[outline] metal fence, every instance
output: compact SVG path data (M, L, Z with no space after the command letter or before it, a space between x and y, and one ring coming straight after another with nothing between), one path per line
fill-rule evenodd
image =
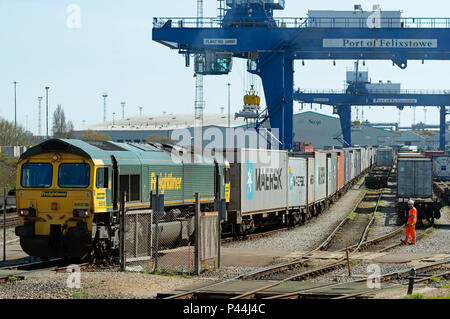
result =
M152 209L138 210L128 210L121 213L123 223L121 225L124 236L121 236L121 270L135 271L159 274L170 274L187 275L198 274L204 269L209 269L219 267L218 255L220 250L220 228L218 212L200 212L202 199L197 195L193 205L182 210L178 209L164 209L164 195L152 195Z

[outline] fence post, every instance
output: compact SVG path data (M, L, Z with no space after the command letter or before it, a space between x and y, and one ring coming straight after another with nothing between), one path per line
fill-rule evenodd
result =
M196 275L200 275L200 244L201 246L200 239L200 197L199 193L195 193L195 218L194 216L195 223L195 255L194 259L195 273Z
M221 266L221 223L222 219L225 219L226 213L226 200L221 198L218 211L218 254L217 258L218 262L218 268L222 267Z
M159 246L159 177L157 174L156 179L156 193L154 198L152 201L152 206L153 214L155 217L155 268L155 272L158 268L158 264Z
M7 203L7 189L5 186L4 190L4 194L3 209L4 214L3 219L3 261L6 261L6 225L7 207L6 209Z
M125 271L125 266L126 268L125 261L126 263L125 256L125 222L126 210L125 206L126 196L126 192L121 192L120 195L120 247L120 270L121 272Z

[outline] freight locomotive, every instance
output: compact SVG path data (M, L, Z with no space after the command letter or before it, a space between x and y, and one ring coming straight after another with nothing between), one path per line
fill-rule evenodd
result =
M16 228L22 248L27 254L45 259L52 257L79 258L117 254L119 246L119 192L128 192L126 208L130 210L148 209L150 204L150 192L155 191L157 186L164 195L165 213L179 216L176 224L193 217L194 193L200 193L202 210L214 210L214 198L218 193L227 202L227 214L222 223L222 231L237 234L246 234L268 225L296 225L318 214L356 182L375 162L375 150L371 148L362 148L304 153L289 153L285 151L237 149L223 151L225 160L219 161L189 153L187 149L175 149L168 145L81 141L77 140L51 139L31 148L22 155L18 163L17 192L17 207L21 225Z

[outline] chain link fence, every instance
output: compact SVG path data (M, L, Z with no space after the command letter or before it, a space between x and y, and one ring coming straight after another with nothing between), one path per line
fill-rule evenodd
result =
M206 202L207 196L193 200L192 206L183 207L183 210L176 208L172 209L163 207L164 197L160 194L157 200L154 196L152 202L155 209L135 210L129 210L125 212L124 222L123 255L124 270L163 274L191 275L198 273L203 269L219 266L212 260L218 256L220 238L217 212L200 212L201 203ZM197 235L196 231L198 228L203 229ZM196 216L200 217L196 223ZM205 226L196 227L197 224ZM214 235L209 235L212 230Z

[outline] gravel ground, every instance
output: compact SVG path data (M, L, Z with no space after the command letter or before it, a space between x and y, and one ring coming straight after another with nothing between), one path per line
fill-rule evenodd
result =
M317 247L325 238L323 236L331 232L354 207L361 192L359 189L352 189L345 194L338 202L333 205L324 213L309 222L290 231L282 232L269 237L256 239L247 241L233 242L222 246L225 248L259 248L282 249L297 251L308 251Z
M397 253L413 252L436 253L450 253L450 209L446 205L441 211L441 217L439 220L435 220L435 227L436 229L432 231L430 235L424 238L418 240L416 245L401 246L392 250L391 252Z
M142 298L155 298L158 293L170 292L187 285L190 285L207 281L197 278L182 278L144 274L127 272L123 273L117 272L81 272L81 286L79 289L67 287L67 283L68 274L45 273L34 274L28 277L24 280L7 283L0 285L0 299L118 299L125 298L129 299Z
M13 227L8 227L6 231L6 239L7 243L9 241L18 239L18 238L15 234L15 228ZM0 231L0 245L3 245L3 228L1 228Z

